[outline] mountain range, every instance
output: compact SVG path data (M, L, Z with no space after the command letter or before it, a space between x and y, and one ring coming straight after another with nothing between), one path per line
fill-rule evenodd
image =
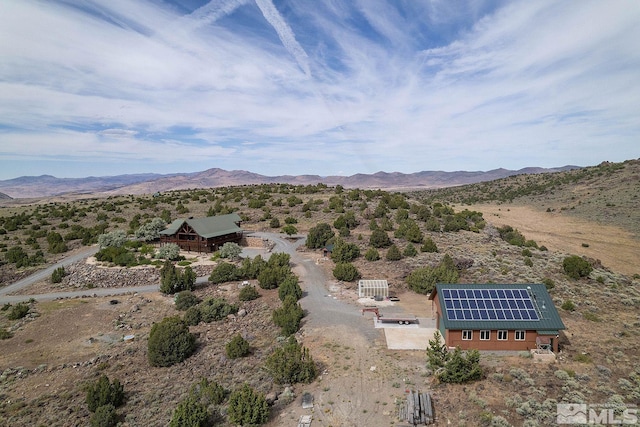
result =
M423 189L449 187L499 179L514 175L558 172L580 168L579 166L568 165L561 167L551 168L529 167L517 170L512 170L500 168L488 171L425 171L408 174L396 172L379 172L372 174L357 174L349 176L290 175L266 176L242 170L227 171L216 167L201 172L168 174L131 174L112 176L77 178L59 178L49 175L27 176L6 180L0 180L0 198L34 198L74 194L100 193L107 195L132 194L146 194L158 192L194 188L204 188L277 183L285 183L297 185L314 185L320 183L332 186L341 185L346 188L377 189L399 189L406 188Z

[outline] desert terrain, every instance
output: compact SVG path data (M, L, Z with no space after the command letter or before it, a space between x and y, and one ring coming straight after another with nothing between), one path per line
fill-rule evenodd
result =
M15 322L0 314L0 326L12 332L12 337L0 341L0 423L15 426L87 426L90 414L86 406L83 386L104 374L122 381L128 400L118 411L121 426L167 425L176 405L202 377L217 381L230 390L245 382L273 398L268 426L295 426L300 414L313 414L313 426L402 426L396 411L409 389L432 393L439 425L479 426L508 425L546 426L554 423L557 402L629 405L640 405L640 373L636 363L640 344L638 240L628 221L604 223L601 219L589 220L574 213L522 201L470 204L451 199L456 213L464 209L481 212L486 225L478 230L429 231L420 223L423 233L437 245L439 252L423 252L394 261L385 259L388 248L379 249L381 259L369 262L361 256L353 262L363 278L386 278L400 301L381 308L382 312L398 312L429 318L431 305L426 296L410 291L405 278L416 268L436 265L446 253L462 265L459 283L553 283L549 291L566 327L556 363L536 364L525 354L482 354L483 379L469 384L440 384L427 367L425 350L389 350L384 330L375 328L370 313L361 314L362 304L356 298L356 282L340 282L333 277L334 262L301 244L310 229L322 222L331 223L344 212L356 212L359 223L344 240L359 246L361 255L368 249L374 210L382 204L394 230L401 207L393 206L399 199L434 210L433 204L411 194L296 187L278 188L257 186L226 190L188 190L168 194L161 201L151 196L96 198L40 204L19 205L14 202L1 210L4 225L30 214L32 220L0 236L4 251L20 243L30 255L47 246L46 237L38 235L39 227L50 230L70 230L75 223L86 229L103 220L110 230L126 228L138 213L149 219L167 211L173 216L202 214L231 205L244 214L243 228L250 233L269 232L274 242L290 241L269 223L274 218L296 217L297 238L273 250L290 251L292 266L306 295L299 301L306 313L296 338L308 348L321 374L312 384L275 385L263 367L265 359L278 344L279 329L272 322L272 312L279 304L278 291L257 288L261 296L253 301L239 302L237 281L215 286L205 281L194 290L198 297L216 296L241 305L245 315L190 327L197 336L198 349L191 358L168 368L153 368L147 361L147 340L152 325L168 316L181 315L171 298L153 290L101 297L102 284L76 285L84 280L78 273L61 284L53 284L48 276L13 294L29 299L29 295L63 291L80 292L84 297L29 302L29 315ZM44 254L47 264L19 269L9 263L0 266L0 281L4 287L87 247L69 238L67 254ZM523 249L500 240L496 228L508 224L548 250L531 249L531 257L523 256ZM562 259L573 254L587 257L594 269L587 278L570 279L562 270ZM224 346L233 335L240 333L251 343L251 355L234 361L225 356ZM102 268L116 277L136 277L134 271L153 271L153 265L127 268L96 264L89 258L77 272ZM204 278L218 262L191 252L184 257ZM315 397L312 409L301 408L301 395L307 391ZM410 243L388 231L393 243L404 249ZM617 171L634 174L635 163ZM575 305L573 311L560 308L569 300ZM565 203L556 189L558 207ZM251 204L264 197L268 205ZM266 253L256 247L250 256ZM638 191L631 185L628 194ZM225 405L215 409L225 413Z

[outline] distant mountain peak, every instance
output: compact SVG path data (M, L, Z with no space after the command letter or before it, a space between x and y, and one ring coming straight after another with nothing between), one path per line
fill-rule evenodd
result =
M561 168L541 168L533 167L521 169L517 171L501 168L488 171L457 171L453 172L437 171L424 171L407 174L399 172L391 172L379 171L373 174L357 174L349 176L289 175L267 176L243 170L234 170L230 171L216 167L198 172L170 174L133 174L102 177L70 178L58 178L48 175L21 177L0 182L0 190L10 197L35 198L74 193L133 194L148 194L160 191L180 190L190 188L210 188L243 185L286 183L297 185L314 185L320 183L328 185L339 185L350 188L424 188L442 188L493 180L518 174L531 173L555 172L578 168L574 166L566 166Z

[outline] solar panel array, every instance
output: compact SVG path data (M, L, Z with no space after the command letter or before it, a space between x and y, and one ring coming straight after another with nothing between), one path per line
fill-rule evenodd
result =
M524 289L443 289L441 297L449 320L476 321L538 321L540 318L528 291Z

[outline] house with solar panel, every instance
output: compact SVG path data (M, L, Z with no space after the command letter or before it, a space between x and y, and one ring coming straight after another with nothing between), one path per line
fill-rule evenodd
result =
M445 345L451 348L486 350L506 350L525 351L539 349L557 352L559 334L565 327L544 284L437 284L428 298L432 301L434 315L436 319L436 326L444 338Z
M243 231L240 227L241 219L237 213L231 213L231 214L199 218L177 219L170 224L167 229L160 232L160 244L174 243L178 245L182 250L200 252L213 252L217 250L225 243L230 242L239 243L243 236Z

